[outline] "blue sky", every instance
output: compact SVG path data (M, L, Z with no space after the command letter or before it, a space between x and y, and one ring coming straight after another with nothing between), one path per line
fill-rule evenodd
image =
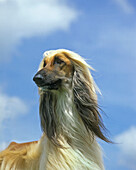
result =
M15 0L0 0L0 20L1 24L0 29L0 107L0 148L4 149L11 140L21 142L38 140L42 134L40 126L38 111L38 105L39 99L37 87L32 81L32 77L36 72L44 51L51 49L65 48L76 52L88 60L86 61L97 70L92 73L96 82L102 93L102 96L99 96L99 104L106 114L106 117L103 113L103 119L106 126L110 133L111 138L119 144L107 144L100 141L105 153L105 158L104 158L106 169L111 170L136 170L136 107L135 103L136 99L136 81L135 77L136 71L136 9L136 2L133 0L92 0L88 1L76 0L75 1L69 0L28 0L19 1Z

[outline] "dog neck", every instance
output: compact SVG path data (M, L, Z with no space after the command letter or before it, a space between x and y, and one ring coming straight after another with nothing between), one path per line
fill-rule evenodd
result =
M42 139L42 143L46 143L45 147L44 145L46 151L46 155L50 154L55 159L59 156L56 154L60 154L64 150L60 147L57 146L60 145L65 148L64 149L65 154L71 154L71 152L74 156L76 153L78 158L79 156L79 164L81 164L80 160L83 155L84 159L85 159L92 161L93 161L97 164L103 169L102 159L101 154L100 148L96 141L92 136L86 129L80 117L79 116L78 112L74 103L73 91L71 89L67 90L64 90L60 92L49 92L49 91L45 93L40 96L40 111L41 125L43 130L45 134L43 138ZM61 150L61 152L60 151L56 150ZM46 142L43 141L45 140Z
M40 95L40 110L41 126L46 135L50 138L53 134L54 137L59 137L57 136L63 135L67 136L69 134L76 128L79 123L79 117L78 117L76 108L74 104L73 93L71 89L64 89L60 91L48 91Z
M40 110L41 126L44 132L48 138L50 140L57 143L63 138L69 142L73 145L77 145L77 141L79 141L78 144L80 144L80 142L84 142L85 145L87 141L93 142L91 141L95 139L93 137L92 139L91 131L89 134L85 127L82 121L76 108L76 106L74 102L74 98L72 89L68 88L69 89L64 89L60 91L54 92L56 91L48 91L40 95Z

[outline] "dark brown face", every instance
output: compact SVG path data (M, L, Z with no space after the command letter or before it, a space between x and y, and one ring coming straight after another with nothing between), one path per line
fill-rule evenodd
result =
M72 76L73 71L73 67L71 61L62 53L58 53L53 56L44 58L41 63L40 65L40 69L36 74L33 79L37 85L39 87L43 90L56 90L60 88L66 83L68 83Z

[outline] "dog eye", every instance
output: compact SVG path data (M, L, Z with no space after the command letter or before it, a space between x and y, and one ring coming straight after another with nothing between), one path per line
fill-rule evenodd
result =
M47 66L46 65L46 63L44 59L43 67Z
M59 58L57 57L55 57L54 62L54 64L65 64L65 62Z

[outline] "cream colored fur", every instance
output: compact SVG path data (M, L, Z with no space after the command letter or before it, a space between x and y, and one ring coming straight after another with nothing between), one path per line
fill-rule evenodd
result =
M72 87L68 84L66 84L61 91L54 92L57 97L57 101L56 112L57 114L56 121L57 119L59 124L61 121L61 128L58 123L57 129L61 134L58 140L63 147L59 147L55 145L47 138L45 132L40 140L36 143L32 143L21 148L17 149L12 149L12 144L5 150L0 153L0 170L104 170L101 148L100 147L96 140L96 136L92 137L91 131L88 133L78 113L73 101L74 101L73 96ZM82 69L86 72L87 78L91 82L91 86L94 93L94 98L97 99L95 91L95 85L91 75L88 70L88 66L86 62L78 55L74 53L67 50L55 50L57 51L46 52L43 56L47 56L55 54L55 53L64 51L65 52L70 53L70 57L77 66L79 62L81 66L82 64ZM39 92L42 93L42 89L39 89ZM42 62L40 66L41 69Z

